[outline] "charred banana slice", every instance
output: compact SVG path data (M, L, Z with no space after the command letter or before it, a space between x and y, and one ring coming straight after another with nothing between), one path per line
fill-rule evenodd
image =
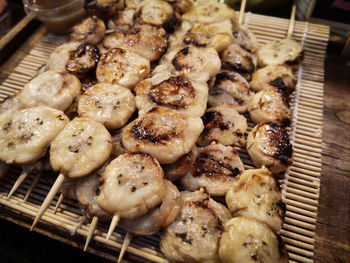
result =
M96 73L97 80L100 82L112 83L113 84L118 84L130 89L133 89L136 84L142 80L149 74L150 70L150 61L134 52L130 51L120 48L112 48L103 55L100 60L97 66Z
M106 28L104 22L95 16L92 16L85 19L78 24L71 28L68 39L70 40L68 41L74 41L91 44L94 45L98 44L103 38L106 31Z
M282 39L284 40L270 42L261 47L257 51L258 63L259 67L264 67L268 65L286 64L290 66L294 69L299 68L304 58L304 51L302 45L294 40L290 39Z
M190 151L194 145L203 129L203 125L202 120L198 117L186 117L174 110L158 107L156 107L127 125L125 129L124 129L122 141L126 149L130 151L140 151L153 155L162 164L167 164L175 162L180 157Z
M262 123L255 126L249 134L247 140L247 151L253 163L257 167L266 166L270 171L274 173L278 173L284 171L292 164L293 160L293 149L290 143L289 137L286 130L274 123Z
M183 76L172 76L164 74L159 74L143 81L137 85L135 89L136 93L136 105L139 110L139 115L142 115L157 106L173 109L190 117L199 117L203 115L205 110L208 96L208 89L205 83L191 81L187 78Z
M165 52L167 47L167 35L166 31L162 28L155 27L150 25L144 24L145 25L136 26L126 31L118 30L113 31L106 34L104 38L99 45L99 49L102 55L107 51L112 48L122 48L136 53L142 56L151 61L155 61L159 59Z
M213 141L215 141L224 145L234 145L245 146L245 139L244 135L247 128L247 121L243 115L241 115L232 107L229 105L223 104L218 106L207 109L206 113L202 118L204 125L204 129L197 143L201 146L205 146L209 144Z
M251 119L254 123L269 122L274 122L282 126L289 126L291 122L292 112L289 105L288 98L284 91L276 87L272 86L265 89L255 94L252 98L248 106L248 111Z
M252 74L252 79L250 85L253 90L257 92L269 87L273 86L285 91L286 94L291 94L295 89L296 83L296 79L290 67L286 65L270 65L265 67L258 70Z
M199 153L192 168L182 177L181 181L187 190L197 190L203 187L207 193L213 196L224 196L231 187L238 179L240 175L244 170L243 164L237 152L230 146L224 146L220 144L213 145L210 145L199 149Z
M208 104L212 106L216 106L224 104L228 104L229 105L240 113L246 112L249 104L254 94L250 88L249 84L244 77L239 74L235 72L225 71L221 71L216 77L213 88L212 86L209 91Z

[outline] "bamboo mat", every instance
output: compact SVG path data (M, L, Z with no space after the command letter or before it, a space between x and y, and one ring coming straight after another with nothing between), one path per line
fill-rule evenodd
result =
M296 22L293 33L292 38L302 43L305 50L305 59L303 65L296 74L298 78L297 88L291 99L291 104L294 113L292 126L289 131L294 150L294 164L286 173L284 178L280 182L282 186L283 198L287 205L285 222L281 233L289 252L290 262L313 262L313 256L315 229L320 185L322 140L321 140L323 101L324 62L329 33L329 27L303 22ZM41 204L53 183L53 179L48 176L43 176L27 201L23 202L24 195L34 179L34 175L30 175L11 199L5 199L20 171L17 167L11 167L7 175L0 180L0 207L10 212L12 216L16 216L22 220L27 219L31 222L38 211ZM37 228L40 232L75 246L83 247L84 239L87 235L89 224L77 228L81 213L76 202L69 200L65 200L56 214L52 213L58 197L57 195L54 201L41 219ZM51 34L44 34L33 48L25 55L17 66L4 82L0 84L0 99L17 92L31 79L37 74L38 69L44 64L52 51L63 39ZM286 36L288 28L288 20L246 13L244 19L244 24L253 31L261 44L274 40L278 40ZM166 262L159 250L159 234L151 236L139 237L134 238L127 251L126 259L133 262L137 261L148 262ZM125 232L118 228L113 234L110 241L105 241L108 224L99 224L88 250L92 252L110 259L116 259L120 249ZM245 149L237 149L246 167L251 167L251 163ZM70 231L75 228L77 236L81 238L74 241L70 236Z

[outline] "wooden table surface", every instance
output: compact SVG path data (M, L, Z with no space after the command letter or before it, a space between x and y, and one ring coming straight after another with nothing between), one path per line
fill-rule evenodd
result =
M339 56L340 49L330 42L328 49L326 58L324 100L322 140L323 144L322 153L322 168L321 183L315 241L316 241L314 256L315 262L323 262L328 263L335 262L339 263L350 262L350 59L346 59Z
M338 262L336 263L350 262L350 60L339 57L340 49L335 47L331 44L328 50L326 60L324 102L324 114L322 138L323 142L321 186L317 219L314 256L315 262ZM0 82L2 82L11 69L2 67L0 69ZM8 61L6 64L13 68L17 63L15 54L12 61ZM23 229L23 235L31 235L26 229ZM7 231L0 226L0 232ZM40 247L38 247L38 252L40 255ZM76 249L79 254L81 249ZM45 241L45 237L43 237L44 243L49 241ZM30 253L33 253L33 246ZM36 258L35 262L39 262Z

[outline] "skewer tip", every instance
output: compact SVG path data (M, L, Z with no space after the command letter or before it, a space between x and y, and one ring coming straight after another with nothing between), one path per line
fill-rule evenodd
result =
M131 233L129 232L127 232L123 242L123 244L119 255L118 260L117 262L119 263L121 262L124 255L133 237Z
M96 227L98 223L98 218L99 217L95 216L93 218L89 229L87 238L85 244L84 248L84 252L85 252L88 246L95 231Z
M108 241L115 228L118 224L120 218L119 214L115 214L113 217L109 228L108 231L106 238L106 241Z

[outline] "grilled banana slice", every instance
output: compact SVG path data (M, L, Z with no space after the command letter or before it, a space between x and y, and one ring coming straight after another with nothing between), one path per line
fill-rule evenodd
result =
M122 140L123 144L128 151L140 151L153 155L162 164L167 164L175 162L180 157L190 151L194 145L203 129L203 124L201 118L197 117L186 117L174 110L158 107L157 107L138 118L125 127Z
M108 21L108 27L109 29L120 30L124 30L126 31L130 29L135 23L134 19L134 15L136 11L136 9L132 8L127 8L119 10L118 10L115 16Z
M86 44L82 44L79 42L70 42L59 45L53 52L48 60L46 64L46 70L55 70L66 71L79 77L83 77L90 72L94 71L100 58L98 50L94 45Z
M295 89L296 83L296 79L290 67L286 65L270 65L265 67L258 70L252 74L252 79L250 85L253 90L257 92L269 87L273 86L285 91L286 94L291 94Z
M84 93L79 101L78 108L78 112L81 117L88 117L101 123L108 129L118 129L124 125L132 115L136 108L135 103L135 98L130 90L119 85L115 85L104 83L98 83L90 88Z
M223 226L231 217L230 213L226 207L210 198L207 194L198 191L194 192L185 191L181 193L181 211L173 223L164 230L160 242L160 249L167 259L172 262L220 262L218 255L219 241L223 230Z
M51 70L53 71L47 71L41 74L30 81L24 88L19 96L20 100L22 104L28 107L33 107L39 105L45 105L59 110L64 111L71 105L75 97L80 93L81 87L81 83L78 78L73 75L63 71Z
M197 190L203 187L207 193L213 196L224 196L231 187L238 179L240 175L244 170L243 164L237 152L230 146L224 146L220 144L215 144L198 149L199 153L192 168L182 177L181 181L187 190Z
M304 58L304 52L303 48L301 44L291 39L283 39L279 41L273 41L262 46L257 50L258 63L259 67L264 67L268 65L286 64L290 66L294 69L299 68Z
M202 118L204 125L204 129L198 140L198 145L203 146L209 145L213 140L224 145L234 145L245 146L245 139L244 134L247 129L247 121L243 115L241 115L232 107L229 105L223 104L218 106L207 109L206 113Z
M56 136L65 126L68 122L68 119L63 112L55 109L44 106L37 106L39 107L24 109L19 111L14 114L11 112L6 112L0 115L0 159L4 160L7 163L12 163L24 165L34 162L44 155L51 142Z
M95 16L92 16L85 19L78 24L71 28L70 32L69 37L68 36L69 41L74 41L91 44L94 45L98 44L103 38L106 31L106 28L104 22Z
M273 231L267 224L257 220L244 217L234 217L225 224L225 230L222 234L220 241L219 254L220 260L224 263L241 263L239 262L252 263L260 262L267 263L285 263L289 262L288 252L280 236L276 235Z
M169 33L173 32L178 21L178 19L171 5L165 1L159 0L145 0L140 6L137 12L135 13L134 18L135 21L140 24L148 24L159 27L163 27Z
M145 25L136 26L126 31L119 30L115 30L110 32L105 35L105 37L98 46L102 55L107 51L112 48L122 48L136 53L142 56L151 61L155 61L159 59L165 52L167 47L167 35L166 31L162 28L155 27L150 25L144 24Z
M236 19L235 13L233 9L229 8L226 4L220 3L216 0L197 0L191 10L183 15L181 19L186 20L193 22L197 22L203 24L211 24L216 22L220 22L228 18L232 23L236 23L235 19Z
M180 197L180 193L176 186L169 181L164 179L165 189L165 193L161 205L151 210L143 216L133 219L129 220L122 219L119 225L124 229L137 235L152 235L171 224L175 219L179 213L181 209Z
M209 91L208 104L212 106L216 106L224 104L228 104L229 105L240 113L246 112L249 104L254 94L250 88L249 84L244 77L239 74L235 72L225 71L221 71L216 77L213 88L212 86Z
M186 154L181 157L175 162L171 164L164 165L162 166L164 171L165 177L171 181L173 182L179 179L184 175L185 175L187 171L191 168L195 161L198 155L198 149L195 145L188 154Z
M110 214L118 214L121 218L132 219L144 215L152 208L159 204L163 199L165 191L165 185L163 176L163 172L160 165L156 159L147 154L136 152L138 153L129 153L119 156L108 165L102 175L102 184L100 187L100 193L95 199L98 205Z
M197 24L192 27L185 35L183 40L184 44L189 45L193 45L199 47L212 47L219 52L224 50L231 44L233 40L232 31L232 24L230 20L227 19L220 22L208 24Z
M202 82L206 82L220 72L221 64L220 58L216 50L212 48L201 48L195 47L191 45L174 51L170 52L165 60L153 70L152 74L154 75L160 73L169 72L174 75L182 75L187 77L192 81Z
M191 81L183 76L172 76L164 74L158 74L149 79L144 80L135 87L136 95L136 105L139 110L139 116L144 114L156 106L160 106L175 110L190 117L199 117L204 114L206 107L208 95L208 89L205 83Z
M256 70L257 62L257 58L255 54L247 51L235 43L229 45L227 49L223 52L222 57L222 68L225 69L232 70L240 74L246 78L248 80L252 79L251 78L251 74Z
M72 121L68 123L65 127L52 142L50 149L50 162L54 171L58 170L65 175L71 178L78 178L86 175L90 173L95 169L103 164L108 158L111 152L112 145L111 144L111 136L105 127L98 122L88 118L76 118Z
M255 94L252 98L248 106L248 110L250 117L253 122L257 124L263 122L274 122L282 126L289 126L291 122L292 112L289 105L288 98L284 91L276 87L272 86L265 89Z
M20 98L20 93L12 95L11 95L3 99L0 103L0 114L2 114L6 112L15 112L25 107L26 106L22 104Z
M136 84L142 80L149 74L150 70L150 61L134 52L130 51L120 48L112 48L103 55L100 60L97 67L96 72L96 76L99 82L103 82L122 85L123 86L132 90Z
M122 140L123 128L117 130L111 131L112 139L112 147L111 158L115 158L123 154L128 153L128 151L124 146L122 142Z
M233 216L243 216L258 219L266 223L278 234L284 221L284 217L286 210L286 206L282 200L281 190L278 183L266 167L259 169L252 169L244 171L241 175L237 183L232 187L228 191L225 198L226 199L226 203Z
M257 40L255 36L252 31L247 28L246 26L240 25L236 23L236 24L233 25L234 27L233 31L234 43L238 45L249 52L254 53L258 49L259 45Z
M293 160L293 149L290 143L289 137L286 130L274 123L262 123L255 126L249 134L247 140L247 151L253 163L257 167L266 166L270 171L274 173L278 173L284 171L292 164Z

